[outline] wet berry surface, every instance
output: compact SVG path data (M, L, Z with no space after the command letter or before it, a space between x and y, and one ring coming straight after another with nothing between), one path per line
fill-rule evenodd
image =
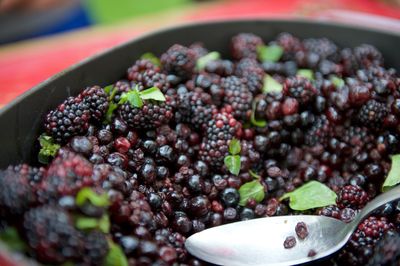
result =
M229 223L263 217L303 214L325 215L349 223L365 205L382 191L382 185L392 166L391 156L400 153L400 80L395 70L385 65L383 55L374 47L365 43L355 47L340 47L327 38L311 38L302 40L288 33L281 33L276 38L267 40L251 33L243 33L232 37L226 49L231 55L224 58L198 43L187 46L175 44L156 57L148 54L131 64L123 78L105 87L95 86L83 88L80 94L67 98L43 117L43 131L38 143L31 144L40 147L39 160L33 159L32 165L16 164L0 171L0 237L8 242L11 235L25 242L25 248L18 251L42 264L111 265L110 261L119 260L121 265L208 265L187 252L184 246L186 238L205 229ZM400 227L400 203L394 202L384 206L362 221L344 248L322 262L326 265L391 265L399 262L398 231ZM310 181L326 185L335 199L318 207L295 209L289 199L281 199L285 193L295 192ZM285 248L295 248L296 241L307 241L308 226L301 222L295 228L296 235L281 241ZM315 250L310 250L308 257L316 256Z
M294 247L295 247L296 243L296 238L293 236L288 236L284 241L283 245L285 249L290 249Z

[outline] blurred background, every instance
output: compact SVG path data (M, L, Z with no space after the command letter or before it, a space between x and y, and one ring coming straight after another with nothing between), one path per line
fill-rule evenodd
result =
M0 0L0 107L38 83L84 58L149 31L168 26L198 21L240 18L281 18L304 17L317 20L326 20L377 28L400 32L400 0L236 0L48 0Z

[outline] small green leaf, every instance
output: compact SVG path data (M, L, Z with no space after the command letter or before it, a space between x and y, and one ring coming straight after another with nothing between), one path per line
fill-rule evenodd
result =
M114 84L110 84L112 85L109 85L103 88L103 89L106 93L106 94L110 95L112 92L114 88Z
M210 61L214 61L220 59L220 53L215 51L213 51L197 59L196 63L196 67L199 71L203 70Z
M149 53L145 53L139 58L143 59L147 59L148 60L156 66L161 66L161 62L160 62L159 58L152 53L148 52Z
M120 246L109 240L109 250L105 259L104 265L107 266L128 266L128 261L123 251Z
M98 222L98 228L104 233L109 233L110 229L110 220L108 215L104 214L100 220Z
M345 85L345 84L344 80L340 78L337 76L331 76L330 80L334 85L335 87L339 88Z
M281 84L269 75L267 73L264 78L263 88L263 92L266 93L278 93L282 91L283 89L283 85Z
M140 108L143 106L143 102L141 97L137 89L137 88L134 89L128 92L122 94L119 102L118 103L119 105L123 104L127 102L133 107Z
M249 199L255 199L258 203L262 201L264 199L265 195L264 187L261 184L259 180L253 180L253 181L243 184L239 189L240 198L239 205L244 206L246 205Z
M113 114L114 112L118 107L118 105L113 102L110 102L107 110L106 113L104 120L104 124L108 124L111 123Z
M75 227L80 230L90 230L98 228L99 219L92 217L80 216L76 218L75 223Z
M83 216L77 216L75 219L75 227L80 230L89 230L98 229L102 231L104 233L109 233L110 227L110 222L108 214L104 214L99 220L99 218Z
M6 245L10 250L22 252L26 250L27 247L24 241L21 239L17 230L15 227L8 227L1 231L0 234L0 240L6 244Z
M236 155L240 153L241 149L240 141L238 139L234 138L230 141L229 146L229 153L232 155Z
M53 138L44 134L42 134L39 138L39 143L41 147L41 148L38 155L38 159L40 163L46 164L49 162L50 158L55 156L60 148L60 145L55 143L54 142Z
M298 188L291 192L285 194L279 199L282 200L289 198L290 202L289 203L290 208L294 210L302 211L310 209L332 205L336 205L336 199L337 195L330 188L323 184L317 181L311 181Z
M298 76L300 76L306 78L310 80L314 80L314 74L312 70L308 69L299 69L296 74Z
M252 105L252 110L250 118L250 123L255 126L259 127L263 127L267 126L267 124L266 120L257 120L255 116L256 106L257 102L255 100Z
M267 46L263 45L257 47L258 58L263 62L267 61L270 62L275 62L279 61L279 60L283 54L284 51L282 47L278 45L271 45Z
M224 163L228 170L234 175L238 175L240 171L241 163L240 159L240 155L229 155L224 158Z
M92 204L97 207L105 207L109 206L110 202L109 201L108 194L104 193L100 195L95 192L90 188L88 187L83 187L77 194L75 199L76 205L80 207L82 206L88 201Z
M151 100L162 101L166 101L166 99L162 92L161 92L159 88L155 87L151 87L151 88L141 91L139 93L140 98L144 100Z
M400 154L397 154L390 157L392 162L391 167L389 171L388 175L385 180L382 186L382 191L384 192L395 186L400 183Z
M257 174L257 173L250 169L249 172L249 173L253 178L257 179L261 179L261 176Z

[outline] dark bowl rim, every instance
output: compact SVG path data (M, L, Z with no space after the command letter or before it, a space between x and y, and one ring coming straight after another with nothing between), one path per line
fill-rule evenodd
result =
M20 103L24 99L28 97L52 82L67 73L78 68L83 65L97 58L110 54L114 51L124 47L133 42L153 37L161 33L187 28L217 24L253 23L261 22L284 23L297 23L313 25L329 26L334 27L351 30L359 30L376 33L381 33L394 36L400 38L400 32L383 29L374 28L353 24L345 23L334 21L322 21L310 18L275 18L271 19L265 18L242 18L240 19L216 19L205 21L198 21L167 26L144 33L118 44L89 56L70 66L46 79L19 95L4 106L0 108L0 116L1 116Z

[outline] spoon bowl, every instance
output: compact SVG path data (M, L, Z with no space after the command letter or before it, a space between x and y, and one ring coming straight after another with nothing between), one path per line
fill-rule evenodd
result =
M220 265L292 265L304 263L319 259L329 255L337 251L346 244L359 223L374 210L385 204L400 198L400 185L378 196L367 204L355 217L353 221L347 224L339 220L330 217L311 215L300 215L269 217L233 223L208 229L190 236L185 243L187 250L193 255L203 260ZM298 237L294 229L298 222L304 222L308 229L308 236L303 240ZM296 237L296 245L291 248L285 248L283 243L288 236ZM316 253L311 255L312 251Z
M189 237L185 244L188 251L194 255L206 261L221 265L279 265L298 264L307 262L324 257L338 250L343 245L337 244L342 241L345 233L346 224L339 220L323 216L305 215L298 215L294 216L281 216L257 219L234 223L209 229ZM296 224L300 222L304 222L308 229L309 235L303 240L298 238L295 231ZM283 243L287 236L294 236L296 239L296 244L293 248L285 249ZM311 250L315 251L316 255L312 257L307 257Z

